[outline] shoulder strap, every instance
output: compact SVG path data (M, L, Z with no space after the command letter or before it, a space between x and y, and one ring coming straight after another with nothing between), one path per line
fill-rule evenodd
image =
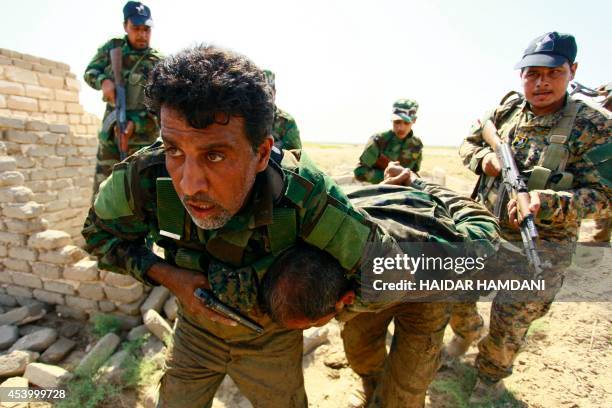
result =
M156 179L157 205L157 218L160 231L160 235L168 237L173 239L180 240L183 234L185 218L185 209L173 187L171 178L167 177L160 177Z
M550 144L540 159L539 165L554 171L564 171L569 155L567 144L578 112L579 106L578 102L572 98L568 96L567 104L564 110L561 118L551 130L549 134L549 142Z
M287 182L286 186L287 186L284 194L291 202L299 207L305 207L306 204L314 187L313 183L295 172L285 169L285 174Z
M520 101L522 100L522 94L518 93L520 92L512 91L509 91L502 99L501 98L500 105L504 105L508 99L509 101L509 99L514 96L515 98L516 99Z
M538 163L533 169L528 180L528 190L551 188L556 191L566 189L570 187L573 180L573 175L564 171L569 157L569 152L568 143L580 105L577 101L570 97L568 97L566 105L558 122L551 128L548 138L548 144L542 153ZM556 174L555 178L551 177ZM553 181L556 177L557 181Z
M516 113L519 106L523 101L523 96L519 93L515 91L510 91L502 98L498 107L495 111L493 118L494 125L499 128L500 123L504 121L512 116Z
M573 99L568 97L566 106L561 117L555 126L552 127L548 136L548 140L549 144L545 151L543 152L538 165L553 171L561 172L565 170L569 153L567 145L578 112L579 104Z

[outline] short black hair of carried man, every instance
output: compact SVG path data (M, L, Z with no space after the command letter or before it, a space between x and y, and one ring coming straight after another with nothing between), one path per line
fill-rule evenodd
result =
M335 305L344 293L351 289L352 283L345 276L346 272L341 266L338 261L326 252L313 246L300 243L286 251L278 257L265 274L260 286L260 302L265 310L275 322L282 325L291 320L304 318L314 321L335 311Z
M255 152L267 136L271 134L274 111L273 99L263 71L245 56L211 45L202 44L183 50L160 61L151 72L145 92L147 105L152 111L159 112L162 106L170 107L183 115L191 127L203 129L213 123L227 124L230 116L241 116L245 121L245 131Z

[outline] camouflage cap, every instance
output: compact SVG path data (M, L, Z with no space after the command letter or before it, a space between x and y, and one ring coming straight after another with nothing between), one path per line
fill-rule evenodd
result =
M418 104L415 100L407 99L398 99L393 105L392 121L398 120L402 120L406 122L411 123L417 118L416 114L418 109Z
M268 84L274 91L275 89L275 73L270 70L267 69L263 70L265 76Z

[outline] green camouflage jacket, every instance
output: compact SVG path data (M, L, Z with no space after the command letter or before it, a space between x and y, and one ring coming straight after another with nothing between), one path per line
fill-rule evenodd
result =
M301 149L302 147L299 131L295 119L288 113L275 106L274 120L272 130L272 135L276 146L280 149L290 150L291 149Z
M420 170L422 159L422 151L423 145L420 139L411 131L405 139L401 140L397 137L393 131L389 131L377 134L370 138L359 160L359 164L353 172L357 180L370 182L374 184L379 183L383 180L384 171L389 161L399 161L402 166L416 172Z
M144 105L144 89L149 73L162 56L157 50L150 48L143 50L133 49L129 44L126 37L116 37L108 41L99 48L85 70L84 77L85 82L96 90L101 90L102 82L106 79L113 80L113 76L109 51L119 45L122 49L122 73L126 86L127 114L128 120L133 121L135 126L134 138L151 143L158 137L159 131L158 118L147 110ZM114 107L107 103L103 121L113 111ZM101 132L100 138L105 141L109 139L108 132Z
M572 243L576 241L581 218L606 218L610 216L610 202L612 182L612 146L610 138L610 121L601 113L577 100L578 110L567 144L569 154L565 171L573 175L572 187L558 192L551 189L537 190L541 200L541 207L536 219L536 226L541 237L548 241ZM464 140L459 153L467 167L477 174L481 174L481 163L484 156L493 150L482 140L482 128L487 119L493 119L499 131L502 141L506 143L510 142L519 171L526 176L538 162L545 147L550 144L549 135L552 128L557 124L567 108L567 102L563 109L553 114L536 116L531 112L526 102L521 96L516 99L510 99L473 125L469 136ZM521 241L519 231L512 228L507 221L506 206L503 202L500 222L504 238L517 242ZM497 189L501 181L501 176L495 179L483 203L492 211L495 204Z
M410 187L381 185L356 188L347 195L354 206L367 214L370 220L375 223L387 234L403 245L403 253L416 257L426 254L438 257L443 255L478 257L488 258L496 253L500 238L500 229L496 218L482 205L449 189L417 178ZM377 294L370 291L363 281L357 291L357 298L355 303L345 308L345 313L338 319L347 321L354 312L372 312L392 306L384 295L381 302L376 303ZM426 300L436 293L425 294L418 301ZM398 301L411 301L407 296ZM450 273L449 279L453 279L454 273ZM422 278L417 273L417 279Z

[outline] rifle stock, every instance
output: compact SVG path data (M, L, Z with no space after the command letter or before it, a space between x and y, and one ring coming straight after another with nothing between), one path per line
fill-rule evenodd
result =
M519 172L511 149L509 145L502 142L498 134L495 126L491 120L487 120L483 128L482 136L485 141L493 150L496 154L501 165L501 170L504 186L511 195L517 202L518 210L522 218L520 226L520 231L526 256L534 269L536 278L541 275L543 266L536 249L535 242L538 236L533 215L529 210L530 200L528 189L526 184Z
M115 88L115 110L116 124L118 132L120 160L124 160L128 154L128 137L126 133L127 127L126 104L126 93L124 80L121 74L122 66L122 54L120 46L110 50L111 65L113 73Z

